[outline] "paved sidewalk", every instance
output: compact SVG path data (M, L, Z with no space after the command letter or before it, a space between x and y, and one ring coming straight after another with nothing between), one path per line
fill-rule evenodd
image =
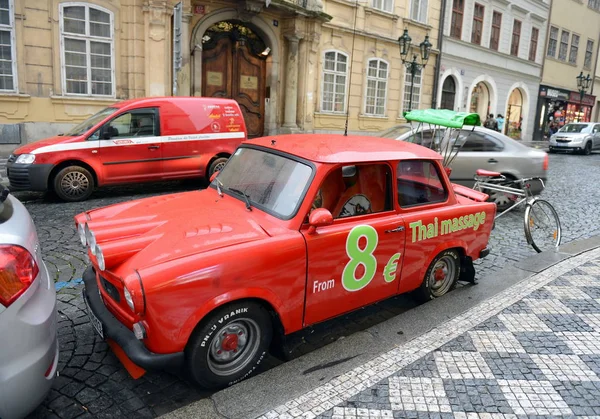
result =
M259 418L328 418L341 419L395 417L454 417L459 418L482 417L486 418L552 416L559 417L600 416L600 248L563 261L508 289L427 333L372 360L265 414Z

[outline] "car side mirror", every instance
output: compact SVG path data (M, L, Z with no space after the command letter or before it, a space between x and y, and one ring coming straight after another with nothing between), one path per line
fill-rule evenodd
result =
M212 183L214 179L218 176L219 172L220 171L216 171L210 176L209 181Z
M311 212L309 218L309 222L310 228L309 226L308 234L314 234L319 226L320 227L327 226L333 224L333 217L330 211L324 208L317 208Z
M101 128L100 133L100 139L107 140L111 138L111 132L109 127L107 126L105 126Z

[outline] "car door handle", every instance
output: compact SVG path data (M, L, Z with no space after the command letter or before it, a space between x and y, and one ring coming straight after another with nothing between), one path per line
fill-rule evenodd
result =
M149 148L147 149L151 150L155 150L161 148L157 145L151 145L147 147Z
M385 233L390 233L401 232L405 230L405 227L403 226L398 226L397 228L389 230L385 230Z
M497 163L499 162L495 159L492 158L488 160L488 163Z

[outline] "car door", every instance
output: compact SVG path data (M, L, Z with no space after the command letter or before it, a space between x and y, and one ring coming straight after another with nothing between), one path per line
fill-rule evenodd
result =
M93 135L100 137L99 157L103 167L103 172L106 183L118 183L157 180L162 177L162 156L158 108L144 108L123 112L105 124Z
M308 259L304 325L310 325L395 295L398 287L398 280L401 270L405 237L403 220L393 208L391 179L392 171L390 165L382 164L347 166L342 170L333 170L322 184L315 200L316 206L328 209L334 217L333 225L320 227L312 234L307 227L302 232L306 242ZM357 167L357 173L348 173L347 168Z
M478 169L482 169L502 172L506 159L502 152L504 148L501 142L487 133L476 131L462 130L457 141L462 144L456 156L450 166L452 166L451 181L468 186L472 186L474 182L473 177Z
M593 143L594 149L596 149L600 148L600 124L595 124L592 131L593 133Z

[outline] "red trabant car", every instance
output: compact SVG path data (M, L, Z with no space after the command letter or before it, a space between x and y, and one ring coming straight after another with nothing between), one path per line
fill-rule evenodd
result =
M107 338L126 366L134 364L143 369L172 369L184 365L196 382L205 387L220 387L237 382L251 375L263 359L274 336L289 333L401 293L413 291L424 300L440 297L452 289L458 280L474 281L473 260L488 255L488 242L495 214L495 204L485 202L488 196L450 182L437 153L417 145L382 138L308 134L258 138L241 144L207 189L137 200L90 211L75 216L76 226L93 264L84 272L84 298L88 305L91 321L101 336Z
M227 99L180 97L134 99L117 103L97 113L65 134L36 142L18 148L8 159L7 168L11 189L40 191L53 190L64 201L80 201L88 198L96 186L178 179L208 177L221 168L240 143L246 139L246 128L242 113L236 101Z

